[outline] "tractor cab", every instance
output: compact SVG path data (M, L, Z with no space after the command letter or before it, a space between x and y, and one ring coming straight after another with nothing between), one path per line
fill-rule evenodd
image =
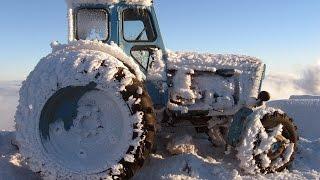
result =
M109 44L113 42L117 44L140 65L140 69L145 73L147 73L148 69L152 63L152 56L155 50L158 49L164 50L164 44L161 35L156 16L155 11L152 5L148 6L137 4L128 3L124 1L112 4L108 3L104 4L96 3L96 1L92 1L92 3L76 3L76 1L72 1L69 5L69 41L78 40L98 40Z

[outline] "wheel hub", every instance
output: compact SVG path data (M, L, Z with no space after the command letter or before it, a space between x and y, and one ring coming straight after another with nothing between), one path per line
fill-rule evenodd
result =
M51 97L44 108L40 120L40 124L41 140L45 151L48 157L59 163L62 166L72 171L79 173L98 173L106 170L120 161L129 148L133 132L133 128L129 120L131 114L126 104L121 97L110 93L92 88L84 87L72 87L72 91L68 88L63 89Z
M271 145L271 148L269 152L268 153L268 157L271 159L269 160L274 160L281 156L284 152L286 148L286 147L289 143L287 139L281 135L276 136L276 138L277 141Z

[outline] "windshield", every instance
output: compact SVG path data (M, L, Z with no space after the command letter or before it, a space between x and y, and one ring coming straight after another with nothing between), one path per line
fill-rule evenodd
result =
M80 9L77 14L77 18L76 23L77 21L77 39L88 40L98 40L102 41L107 40L108 36L108 15L106 10L102 9Z
M127 41L136 41L134 42L144 41L151 42L155 40L156 38L155 27L154 29L153 23L148 10L146 9L126 9L123 13L123 31L124 39Z

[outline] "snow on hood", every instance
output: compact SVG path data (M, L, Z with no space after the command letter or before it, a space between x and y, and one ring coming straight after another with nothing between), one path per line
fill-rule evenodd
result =
M168 51L168 69L179 69L183 68L192 69L196 71L209 71L214 72L218 69L235 69L239 71L244 71L250 69L263 69L264 64L257 58L243 55L225 54L227 55L219 54L208 54L210 53L202 54L194 52L176 52Z
M66 0L67 4L69 8L76 7L82 4L115 4L120 2L124 2L131 5L138 5L147 6L151 6L153 2L153 0Z
M173 86L178 86L172 91L171 95L174 101L178 101L173 97L177 97L189 100L187 103L190 105L189 110L198 110L200 105L195 102L203 97L195 94L193 89L197 89L201 92L208 91L208 95L211 91L218 93L222 97L217 100L218 104L212 105L218 108L231 109L235 103L234 103L232 98L235 93L239 89L239 98L240 104L244 104L246 105L250 104L252 98L256 98L258 95L265 68L264 64L259 59L248 56L236 55L206 54L201 54L193 52L174 52L168 51L167 69L177 71L174 76L173 81ZM199 75L198 78L194 78L194 84L197 84L197 88L190 88L192 84L190 74L195 74L196 71L203 71L215 73L223 69L233 69L238 76L237 80L239 83L240 88L237 89L238 85L217 77L210 76L206 78L205 75L202 79ZM202 105L200 109L213 109L207 105L213 103L209 101ZM172 110L176 110L181 111L181 106L177 107L171 103L169 107ZM182 110L186 113L188 109L184 108Z

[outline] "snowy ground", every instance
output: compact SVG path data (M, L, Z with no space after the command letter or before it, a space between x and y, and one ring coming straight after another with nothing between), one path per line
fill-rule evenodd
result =
M181 154L174 156L169 155L166 148L167 137L174 135L170 133L165 133L158 138L158 151L150 157L142 169L133 179L137 180L144 179L212 179L213 177L216 179L320 179L320 139L312 141L301 138L299 144L299 150L295 161L291 169L280 173L253 176L247 175L237 168L236 164L238 163L233 152L229 155L224 155L222 148L213 147L206 137L201 135L195 135L191 144L196 146L199 151L186 154ZM20 159L17 149L11 143L14 137L14 132L2 132L0 135L0 179L15 180L23 179L32 180L40 179L37 175L31 172ZM190 129L178 134L180 135L184 133L189 134L193 134L195 133Z
M151 156L139 173L132 179L214 179L309 179L320 179L320 133L318 130L319 119L320 99L306 100L293 100L272 101L270 105L284 109L288 114L294 118L299 128L299 132L301 136L299 143L299 151L292 167L285 172L265 175L252 176L245 174L236 166L238 162L235 157L234 152L229 155L224 155L223 148L213 147L205 135L196 135L193 129L187 129L181 130L165 128L159 135L157 141L157 152ZM7 132L13 129L13 115L17 101L18 82L6 82L0 84L0 128L8 130L0 133L0 179L12 180L27 179L27 180L40 179L39 177L28 169L21 160L17 148L11 144L14 137L14 132ZM185 134L193 135L193 141L185 143L189 148L194 146L197 150L193 150L188 154L179 154L175 156L170 156L166 148L169 138L177 135L181 136Z
M198 135L191 129L170 129L166 128L159 135L157 141L157 152L151 156L142 169L133 179L137 180L142 179L212 179L213 177L216 179L320 179L320 138L311 141L300 137L298 154L291 169L281 173L252 176L245 174L235 165L239 162L235 157L234 152L229 155L224 155L223 148L213 147L205 135ZM21 160L17 149L12 143L14 136L14 132L8 132L2 131L0 135L0 179L17 180L22 179L33 180L40 179L37 175L31 172L24 164ZM187 135L193 135L193 141L184 143L187 146L194 146L197 150L192 149L188 154L179 154L175 156L171 156L166 149L167 143L171 137ZM320 137L320 133L314 136Z
M12 132L6 132L2 131L4 132L0 132L0 179L7 180L18 180L22 179L29 180L33 180L40 179L21 162L21 159L16 147L11 144L11 142L14 138L14 133Z

